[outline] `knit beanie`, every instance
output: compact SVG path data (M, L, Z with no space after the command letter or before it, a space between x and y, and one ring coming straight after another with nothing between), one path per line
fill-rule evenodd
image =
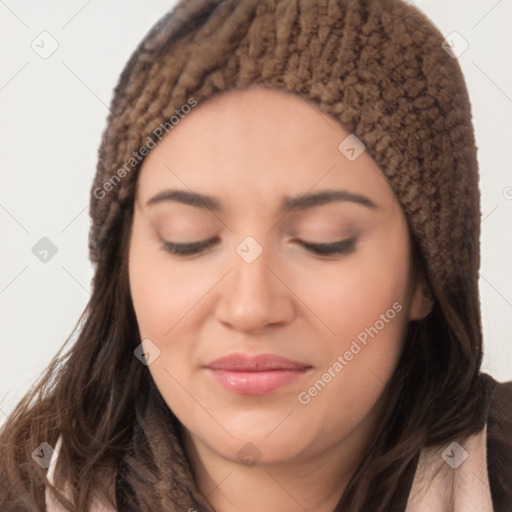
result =
M445 322L446 333L469 350L480 354L482 344L478 286L480 215L477 160L469 97L458 61L444 41L443 35L422 12L401 0L182 0L152 28L131 56L114 91L108 122L102 138L96 174L91 188L89 248L91 260L95 266L105 257L105 246L118 243L123 219L133 204L138 171L148 152L191 114L209 97L233 89L243 89L255 84L296 94L314 103L320 111L334 117L352 137L352 144L340 145L339 150L349 159L356 143L370 155L389 182L403 210L432 294ZM467 372L475 378L479 369L473 365Z

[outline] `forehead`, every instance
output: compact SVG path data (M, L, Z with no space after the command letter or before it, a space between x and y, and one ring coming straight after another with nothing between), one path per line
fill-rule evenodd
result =
M177 188L221 196L237 196L244 201L254 198L281 198L285 195L294 196L318 189L343 188L351 192L377 196L382 201L393 201L393 194L382 172L365 150L354 159L349 159L342 149L354 139L335 119L321 112L310 102L297 95L261 87L253 87L248 89L231 91L213 97L195 107L147 156L138 177L138 195L143 201L166 188Z

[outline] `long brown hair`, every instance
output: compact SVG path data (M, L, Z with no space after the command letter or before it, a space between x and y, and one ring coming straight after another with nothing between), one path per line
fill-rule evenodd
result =
M90 300L65 344L39 379L17 405L0 431L0 510L8 512L21 510L45 511L46 470L33 461L32 453L44 441L54 447L59 435L63 440L59 461L61 474L65 475L72 489L75 505L68 503L70 511L87 512L93 490L104 494L104 499L113 503L114 497L105 490L99 469L117 468L130 443L136 422L135 404L158 393L148 370L134 355L133 351L140 343L137 323L131 299L128 275L128 249L133 216L133 195L123 197L126 208L109 216L115 221L101 241L101 252L96 264ZM483 428L480 412L486 405L483 384L479 377L482 352L478 305L472 285L456 283L450 288L434 287L435 304L432 312L423 320L409 325L402 353L395 372L386 386L379 430L365 452L342 497L342 510L385 512L407 468L411 467L422 448L461 439ZM195 17L186 28L189 38L204 25L217 3L190 2L197 10ZM124 101L131 101L119 84L112 109L121 112ZM124 85L137 63L133 55L119 82ZM428 267L420 258L422 243L411 235L415 254L423 269ZM117 483L122 492L130 493L129 486L120 474ZM128 137L128 125L118 124L119 132ZM209 23L221 25L225 20L219 16ZM150 66L144 61L139 65L149 73ZM459 312L474 312L463 319ZM171 31L160 39L175 37ZM121 144L127 149L126 141L108 141ZM189 59L185 51L179 59ZM117 122L111 115L110 123Z

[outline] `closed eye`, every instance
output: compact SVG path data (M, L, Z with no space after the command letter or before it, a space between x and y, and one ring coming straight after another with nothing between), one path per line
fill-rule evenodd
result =
M180 256L185 256L189 255L196 254L207 248L212 245L215 239L210 239L205 241L201 241L184 244L180 244L168 241L163 241L162 243L164 250L172 254Z
M317 254L323 255L342 254L351 252L355 249L356 239L354 238L351 238L328 244L316 244L305 242L300 242L302 246L311 251Z

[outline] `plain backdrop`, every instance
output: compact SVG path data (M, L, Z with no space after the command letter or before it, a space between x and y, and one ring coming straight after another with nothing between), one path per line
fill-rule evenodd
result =
M104 128L112 91L126 62L138 43L157 20L174 5L175 1L110 0L26 1L0 0L0 164L1 176L0 199L1 246L0 259L0 410L0 424L65 342L87 302L93 273L88 257L89 196L101 134ZM512 0L416 0L415 4L435 23L457 52L467 48L458 58L466 79L471 99L481 177L482 209L482 250L480 287L485 349L484 370L500 381L512 380L512 236L512 177L511 173L512 97L511 50ZM45 237L49 239L58 252L43 263L32 250Z

